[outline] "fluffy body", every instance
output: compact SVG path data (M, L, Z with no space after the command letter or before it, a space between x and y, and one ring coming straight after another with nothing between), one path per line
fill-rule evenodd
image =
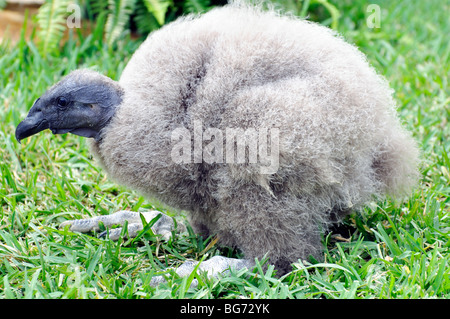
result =
M202 16L192 16L180 19L151 34L135 53L122 74L119 83L124 92L123 99L111 121L101 132L101 139L92 142L92 150L111 177L116 181L177 209L189 211L193 228L204 234L217 234L223 245L239 247L248 260L268 254L269 260L282 273L289 270L292 262L312 255L319 258L322 249L320 233L345 214L362 206L375 196L398 195L408 191L417 179L417 148L409 133L403 129L397 116L391 90L385 80L370 67L363 54L327 28L302 20L244 6L232 5L210 11ZM175 163L171 157L173 131L182 126L193 132L193 121L201 121L204 127L217 128L225 132L226 128L257 129L261 127L279 128L279 168L274 174L261 174L260 164L200 163Z

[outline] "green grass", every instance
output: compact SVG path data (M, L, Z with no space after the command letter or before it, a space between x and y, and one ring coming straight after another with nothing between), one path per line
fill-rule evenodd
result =
M73 135L54 136L47 132L36 135L19 145L14 138L14 130L36 98L68 72L81 66L92 67L113 78L118 78L133 51L139 46L139 41L121 40L114 51L105 45L100 32L82 38L79 43L71 37L58 53L41 57L33 41L28 42L23 38L15 46L4 42L0 47L0 203L0 298L450 298L450 200L450 162L448 153L450 149L449 68L448 15L449 5L442 1L375 1L381 8L381 28L369 29L365 24L367 2L334 1L341 15L337 28L348 40L357 44L377 70L387 78L395 90L400 116L419 142L423 152L422 179L415 191L403 201L395 202L387 200L371 204L363 211L346 218L341 234L332 233L325 236L324 261L319 263L296 263L292 272L281 278L276 278L272 267L265 268L258 265L252 272L240 271L218 279L209 279L203 274L195 274L199 282L198 288L189 288L192 277L178 278L169 272L167 283L155 288L148 285L152 276L163 273L166 267L181 264L187 257L199 260L218 254L231 255L232 251L218 249L211 238L203 239L190 232L164 242L148 233L139 241L121 240L117 242L58 229L58 225L65 220L111 213L122 209L143 210L162 208L109 181L89 153L86 140Z

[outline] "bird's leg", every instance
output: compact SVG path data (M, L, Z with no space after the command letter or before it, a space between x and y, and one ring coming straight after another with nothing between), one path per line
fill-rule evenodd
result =
M86 233L84 232L97 231L100 229L99 224L103 223L105 227L110 227L114 225L123 225L126 221L128 224L128 237L136 237L139 231L143 229L142 221L140 215L142 214L148 224L151 221L160 214L161 216L152 227L152 231L156 234L162 235L164 241L169 239L175 226L172 218L158 211L152 211L140 213L129 211L120 211L109 215L101 216L85 219L68 221L64 222L60 226L60 228L70 225L70 230L72 231ZM121 232L121 228L116 228L109 231L111 241L119 238Z
M215 277L221 274L226 274L230 269L239 270L245 268L250 269L254 266L254 262L245 259L241 259L231 258L219 256L214 256L208 260L201 262L197 270L199 272L206 272L209 277ZM187 277L194 271L197 266L199 262L197 261L185 261L182 265L175 269L175 273L181 277ZM150 285L156 286L165 281L164 276L156 276L151 279ZM191 287L196 287L198 283L197 279L194 279L191 284Z
M105 227L110 227L114 225L123 225L126 221L128 224L128 237L135 237L139 231L143 229L142 222L140 216L141 213L148 224L150 222L161 213L161 216L152 227L153 233L162 235L165 240L169 239L175 226L172 218L158 211L152 211L140 213L129 211L120 211L109 215L101 216L85 219L68 221L61 223L60 228L69 225L71 231L86 233L87 232L100 230L99 224L103 223ZM254 263L250 260L230 258L219 256L215 256L210 259L202 262L198 265L199 261L186 261L174 271L181 277L189 276L195 269L198 266L197 272L207 272L209 277L215 277L222 273L226 273L231 268L238 270L245 268L251 268ZM121 233L121 228L109 229L109 236L111 240L117 240ZM155 286L165 281L164 276L156 276L152 278L150 285ZM198 285L197 279L194 279L190 286L194 287Z

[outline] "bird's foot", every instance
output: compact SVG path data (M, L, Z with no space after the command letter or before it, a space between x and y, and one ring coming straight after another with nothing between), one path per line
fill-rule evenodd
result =
M128 224L128 236L132 238L137 236L139 232L144 228L140 214L145 218L146 223L149 223L160 214L161 216L151 227L153 232L162 236L163 240L168 240L172 234L172 232L175 228L175 224L172 218L158 211L152 211L141 213L129 211L120 211L110 215L98 216L86 219L68 221L61 223L60 228L70 226L70 231L80 232L84 233L94 231L99 231L101 222L107 228L117 225L123 225L126 221ZM193 271L206 272L209 277L215 277L220 274L225 273L231 268L238 270L245 268L250 268L254 265L250 260L230 258L219 256L215 256L210 259L199 263L198 261L187 261L173 271L180 277L188 277ZM109 229L109 238L112 240L119 240L122 228ZM167 280L162 275L153 277L150 283L153 287ZM198 284L198 279L193 279L190 286L195 288Z
M208 277L216 277L220 274L226 274L230 269L239 270L245 268L249 269L253 267L254 263L250 260L242 259L231 258L219 256L215 256L207 260L199 263L198 261L185 261L182 265L175 269L174 269L176 274L181 277L185 277L189 276L192 272L196 270L196 266L198 272L206 272ZM159 285L161 283L166 281L163 275L159 276L156 276L151 279L150 285L155 286ZM190 286L195 288L198 284L198 280L194 278Z
M160 214L161 216L153 225L151 228L154 233L158 235L162 235L163 240L168 240L170 237L175 227L174 222L172 218L158 211L151 211L142 213L129 211L120 211L109 215L101 216L85 219L68 221L61 223L60 228L70 225L70 230L83 233L100 230L100 223L101 223L108 228L115 225L124 225L126 221L128 224L128 236L131 238L138 236L136 235L144 228L140 215L142 215L147 223L149 223ZM122 228L109 229L109 236L111 240L118 240L120 236Z

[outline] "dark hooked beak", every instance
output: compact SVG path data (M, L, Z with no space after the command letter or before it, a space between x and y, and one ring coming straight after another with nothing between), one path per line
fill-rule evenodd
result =
M39 99L37 99L26 118L17 126L15 134L16 139L20 143L21 140L32 135L49 128L49 123L44 117L41 110L39 103Z

